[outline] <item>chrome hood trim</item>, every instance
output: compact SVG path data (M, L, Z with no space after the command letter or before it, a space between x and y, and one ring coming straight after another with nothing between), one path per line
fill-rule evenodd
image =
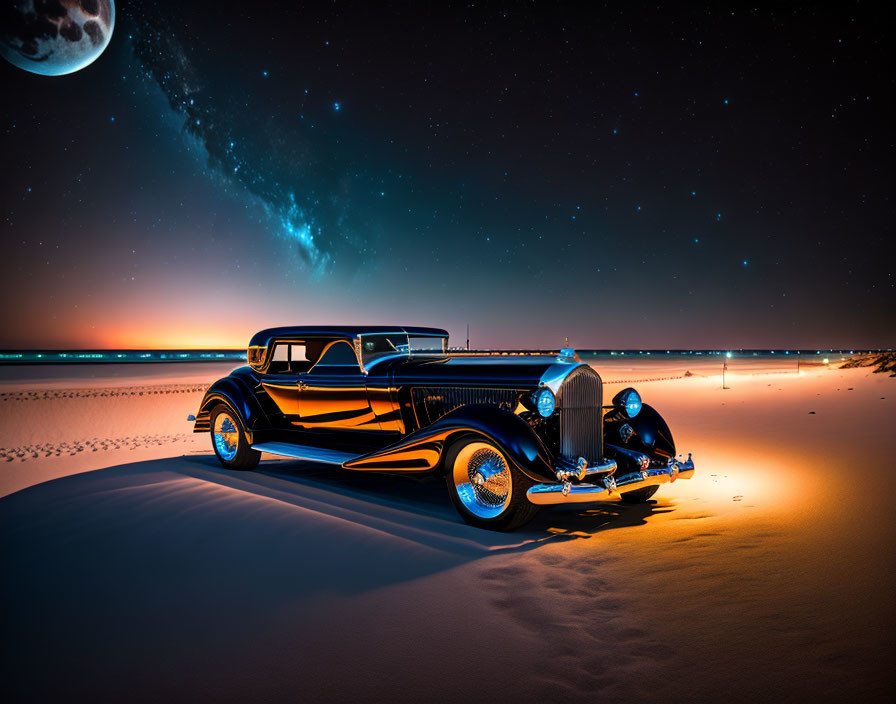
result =
M575 369L582 367L591 367L587 364L582 362L574 362L556 361L547 368L542 374L539 385L549 388L556 397L563 382Z

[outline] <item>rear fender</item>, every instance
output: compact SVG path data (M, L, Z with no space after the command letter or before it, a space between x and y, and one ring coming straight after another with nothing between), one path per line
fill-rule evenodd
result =
M458 438L465 435L478 436L496 445L526 475L537 482L556 481L554 474L552 456L535 432L523 419L511 412L487 405L468 405L454 410L427 427L410 434L398 442L374 453L346 462L345 467L357 470L390 470L423 471L433 470L440 466L448 447Z
M194 425L194 432L207 432L210 427L210 414L215 405L222 403L227 406L238 415L246 430L251 444L253 431L267 428L269 424L266 416L263 412L254 394L243 382L233 377L229 376L215 382L206 392L201 403Z

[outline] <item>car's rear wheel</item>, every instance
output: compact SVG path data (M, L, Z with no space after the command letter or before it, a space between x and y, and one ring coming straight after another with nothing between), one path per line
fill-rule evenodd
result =
M486 529L507 531L516 529L531 520L539 509L527 500L526 491L533 484L494 444L477 437L466 437L457 441L450 447L445 459L446 481L451 501L464 520L469 524Z
M658 484L629 492L621 493L621 500L626 503L635 504L644 503L655 494L659 487Z
M249 470L257 467L262 453L251 448L240 418L227 406L220 404L213 409L210 416L211 424L211 439L213 449L218 459L225 468L240 470Z

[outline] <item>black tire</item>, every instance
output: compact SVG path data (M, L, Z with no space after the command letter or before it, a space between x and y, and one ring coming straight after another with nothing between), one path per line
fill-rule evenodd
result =
M530 521L540 508L529 502L526 493L534 482L519 470L500 448L484 438L477 436L466 436L453 442L446 453L444 465L447 488L452 503L464 521L473 526L496 531L512 531ZM500 506L500 496L493 494L484 483L478 489L473 487L473 478L469 474L470 463L466 458L469 452L472 462L479 461L476 454L485 452L485 457L497 462L496 456L500 456L504 469L496 474L497 479L489 480L506 487L509 478L509 496L504 504ZM494 504L478 503L476 491L496 499ZM457 471L461 482L465 471L470 480L459 489L458 483L455 479L455 465L459 461ZM462 498L458 491L463 491L466 498Z
M210 433L212 448L219 461L225 468L235 470L250 470L255 468L260 460L261 452L251 449L242 420L237 413L224 404L218 404L212 411L210 415L211 426ZM226 432L228 428L227 423L228 419L233 428L230 432L230 438L236 442L235 452L231 453L227 448L226 440L222 437L223 444L220 448L216 438L216 430L219 420L224 427L219 429Z
M653 485L629 492L621 493L621 500L626 503L633 504L638 504L643 503L650 499L655 494L659 487L659 485Z

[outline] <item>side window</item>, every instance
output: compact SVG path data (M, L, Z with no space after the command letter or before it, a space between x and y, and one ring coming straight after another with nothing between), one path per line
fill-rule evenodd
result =
M268 369L268 373L299 373L307 371L311 366L306 353L306 345L303 343L291 343L284 342L275 344Z
M314 367L314 370L326 373L334 373L340 371L335 368L340 368L347 372L357 372L359 368L356 356L351 345L344 341L337 341L328 348Z
M290 361L294 363L308 362L309 361L306 354L306 346L303 344L290 344Z

